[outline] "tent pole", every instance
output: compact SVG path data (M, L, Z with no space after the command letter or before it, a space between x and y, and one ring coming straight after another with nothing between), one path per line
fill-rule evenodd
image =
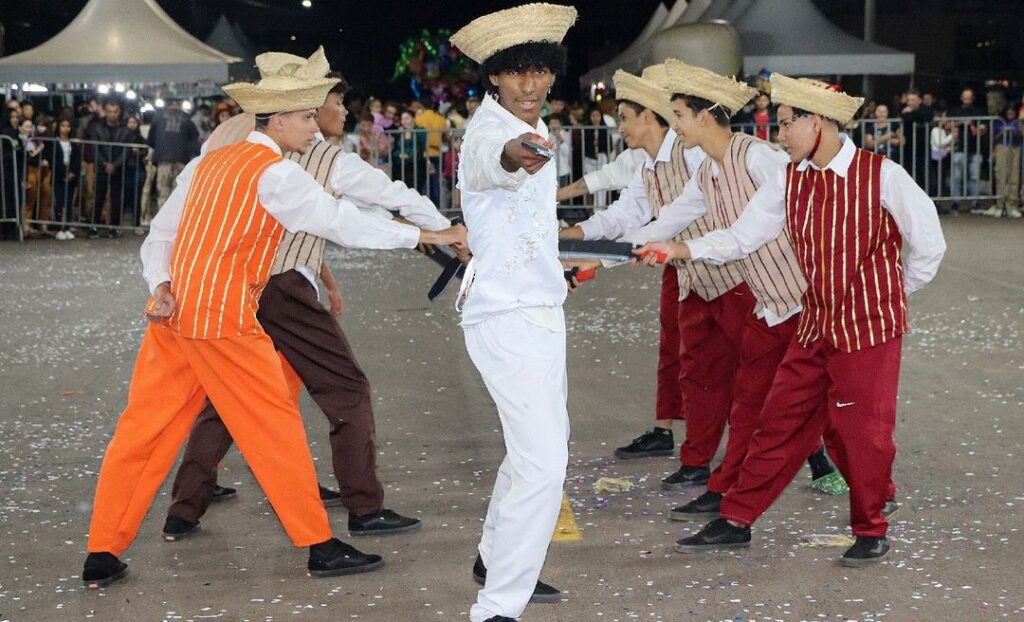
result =
M870 43L874 41L875 34L876 0L864 0L864 41ZM872 76L866 73L862 78L862 95L865 99L869 99L873 94Z

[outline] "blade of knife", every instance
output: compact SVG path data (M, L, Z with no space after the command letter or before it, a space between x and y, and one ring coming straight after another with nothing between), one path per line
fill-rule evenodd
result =
M445 291L451 282L462 275L465 271L465 265L457 257L453 257L445 266L441 273L428 292L428 300L433 301Z

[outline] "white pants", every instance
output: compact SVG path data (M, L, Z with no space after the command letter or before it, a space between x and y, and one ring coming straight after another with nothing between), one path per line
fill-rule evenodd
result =
M484 525L479 551L487 570L486 582L470 612L470 622L482 622L494 616L519 617L528 603L541 572L559 513L568 458L569 421L567 411L567 391L564 319L559 308L556 327L545 327L531 321L523 311L511 311L464 328L467 350L497 407L507 453L499 469Z

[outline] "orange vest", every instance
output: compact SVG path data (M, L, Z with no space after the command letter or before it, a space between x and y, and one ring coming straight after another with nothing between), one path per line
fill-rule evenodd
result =
M264 209L257 195L258 180L267 168L283 159L270 147L249 142L242 142L224 147L207 154L198 166L189 186L179 229L170 260L171 289L176 299L176 308L169 322L170 327L184 337L196 339L214 339L260 333L262 329L256 319L259 296L267 280L283 234L283 227Z

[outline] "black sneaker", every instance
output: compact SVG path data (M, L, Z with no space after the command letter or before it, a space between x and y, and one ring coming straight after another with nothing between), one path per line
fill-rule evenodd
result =
M167 542L172 542L180 540L198 531L200 527L198 522L193 522L177 516L172 515L168 515L163 528L163 539Z
M485 622L516 622L515 618L511 618L503 616L494 616L484 621Z
M672 509L669 516L672 521L691 521L713 519L718 518L720 514L720 506L723 494L707 491L697 498L682 506Z
M338 492L321 485L319 487L319 494L325 508L337 507L343 505L342 495Z
M706 485L710 476L710 471L708 467L702 466L687 466L683 465L679 470L668 477L662 480L661 487L664 490L678 490L688 486L697 486Z
M841 565L847 567L860 567L876 563L885 558L890 553L890 547L886 537L869 537L857 536L855 544L846 551L840 560Z
M230 487L215 485L215 487L212 496L212 501L221 501L229 499L233 497L237 494L237 489Z
M327 541L310 547L309 559L307 567L310 576L317 577L328 577L362 573L376 570L384 565L384 561L381 556L372 554L365 554L334 537Z
M97 589L105 587L125 577L128 572L128 566L111 553L102 552L100 553L89 553L84 563L82 579L87 589Z
M679 553L691 553L736 548L748 548L751 540L751 531L749 526L737 527L722 518L718 518L705 525L697 534L678 540L674 548Z
M883 516L887 518L892 516L898 511L900 507L897 501L891 499L886 501L883 507L882 512Z
M614 453L617 458L624 459L665 456L673 455L675 447L672 430L659 428L656 427L633 440L629 445L617 448Z
M403 516L389 509L383 509L378 512L365 515L349 515L348 524L348 529L351 535L356 536L388 535L414 531L422 527L419 519Z
M529 602L537 604L552 604L561 602L561 592L556 588L538 580ZM478 555L473 568L473 578L476 583L483 586L486 580L487 570L480 555ZM506 618L497 618L500 619L508 619Z

